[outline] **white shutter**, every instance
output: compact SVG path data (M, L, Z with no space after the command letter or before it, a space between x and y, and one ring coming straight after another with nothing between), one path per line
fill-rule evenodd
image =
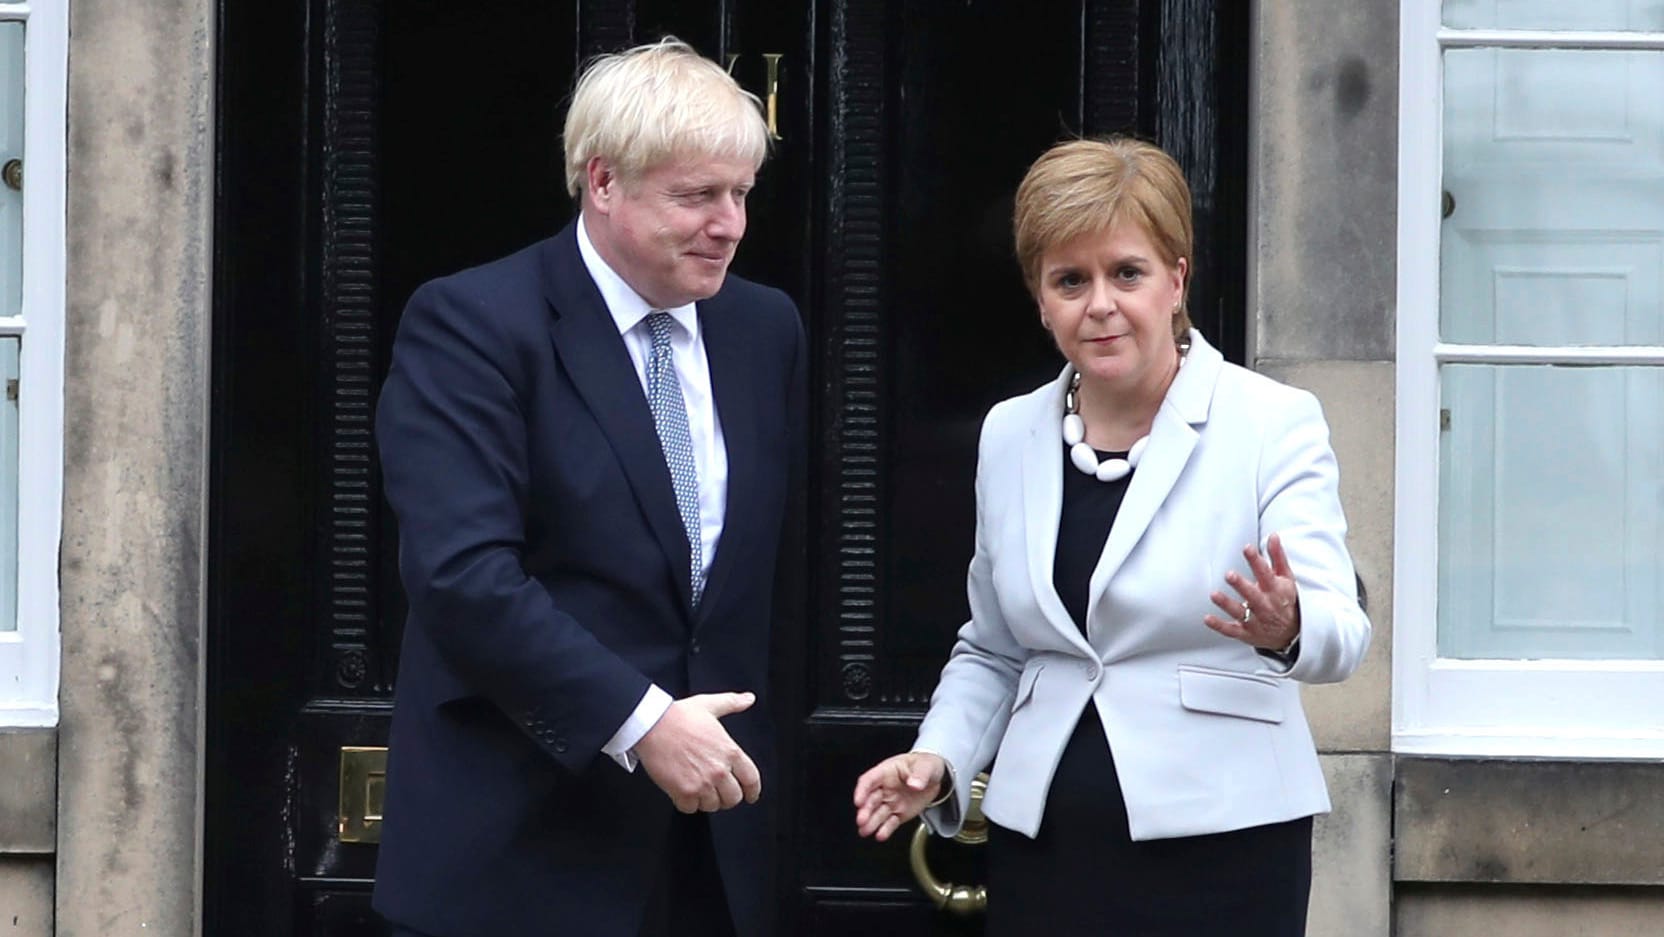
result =
M1395 540L1394 750L1406 752L1508 756L1664 758L1664 486L1664 0L1406 0L1401 9L1397 480Z

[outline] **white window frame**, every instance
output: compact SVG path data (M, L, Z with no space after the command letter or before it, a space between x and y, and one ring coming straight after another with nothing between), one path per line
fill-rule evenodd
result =
M1613 365L1664 365L1664 347L1559 349L1445 344L1439 338L1439 280L1443 154L1443 51L1478 47L1664 50L1664 33L1575 32L1445 28L1441 23L1441 0L1406 0L1401 4L1399 153L1393 750L1402 753L1476 756L1641 759L1664 758L1664 661L1582 660L1462 660L1438 657L1437 627L1440 365L1453 363L1516 364L1567 362Z
M37 0L31 3L0 2L0 22L25 22L23 190L21 316L0 318L0 336L20 336L18 510L18 620L14 631L0 632L0 727L55 726L58 720L59 640L58 560L61 530L63 422L63 334L65 302L65 175L67 70L69 23L68 0Z

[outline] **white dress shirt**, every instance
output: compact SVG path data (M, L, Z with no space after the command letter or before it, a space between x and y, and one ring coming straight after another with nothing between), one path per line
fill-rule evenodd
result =
M691 303L666 310L677 325L671 331L672 360L682 389L698 481L702 555L701 580L708 574L721 536L726 509L727 461L724 440L711 386L708 362L695 305ZM576 229L579 253L620 332L645 395L651 358L651 337L644 319L656 309L631 288L601 257L589 237L582 217ZM657 722L674 700L662 689L652 684L630 716L601 750L631 772L637 763L632 749Z

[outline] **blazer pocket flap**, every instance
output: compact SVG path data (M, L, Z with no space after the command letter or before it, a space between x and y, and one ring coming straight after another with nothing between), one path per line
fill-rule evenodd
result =
M1037 663L1026 668L1020 676L1011 709L1012 713L1019 709L1031 699L1038 676L1044 668L1044 664Z
M1180 666L1179 675L1181 704L1188 710L1232 716L1271 723L1281 723L1284 718L1285 699L1278 679L1251 674L1190 666Z

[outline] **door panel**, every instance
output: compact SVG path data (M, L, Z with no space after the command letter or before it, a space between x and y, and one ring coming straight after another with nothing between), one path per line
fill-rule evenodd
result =
M1241 129L1216 117L1242 86L1246 16L1222 1L1094 2L1057 6L743 0L605 2L312 0L308 6L225 0L222 7L209 661L206 934L382 934L367 906L376 846L339 841L336 817L340 747L384 744L405 607L396 577L396 530L380 498L369 420L402 303L421 281L499 256L554 231L571 215L559 153L562 104L583 57L672 32L726 64L745 87L773 100L780 138L750 201L750 229L735 270L788 291L803 310L812 343L812 471L807 530L793 532L787 559L805 581L784 600L774 641L784 768L768 792L782 812L784 934L972 934L980 923L939 913L912 883L905 835L883 846L853 836L849 791L860 769L908 744L965 609L962 576L970 553L976 432L989 404L1052 376L1059 365L1010 256L1009 201L1025 166L1048 144L1071 133L1135 130L1170 144L1197 182L1197 232L1208 253L1192 292L1199 324L1240 360ZM975 848L933 842L931 866L945 880L980 882L980 856Z
M1078 12L1051 6L1055 18L1013 6L936 4L922 0L873 9L852 6L833 12L828 42L846 52L827 77L832 111L848 118L830 127L828 177L843 182L843 197L829 199L824 298L817 305L821 357L819 531L812 560L819 592L813 611L814 689L804 737L803 933L840 933L868 901L865 917L902 924L877 910L916 898L903 835L884 845L853 837L849 798L855 777L880 756L906 749L956 629L965 619L964 576L973 540L975 451L981 417L993 402L1055 373L1055 359L1011 256L1011 196L1029 160L1080 122L1080 57L1055 41L1078 30ZM981 882L980 856L964 846L935 849L939 876ZM936 914L928 918L944 933L967 924Z

